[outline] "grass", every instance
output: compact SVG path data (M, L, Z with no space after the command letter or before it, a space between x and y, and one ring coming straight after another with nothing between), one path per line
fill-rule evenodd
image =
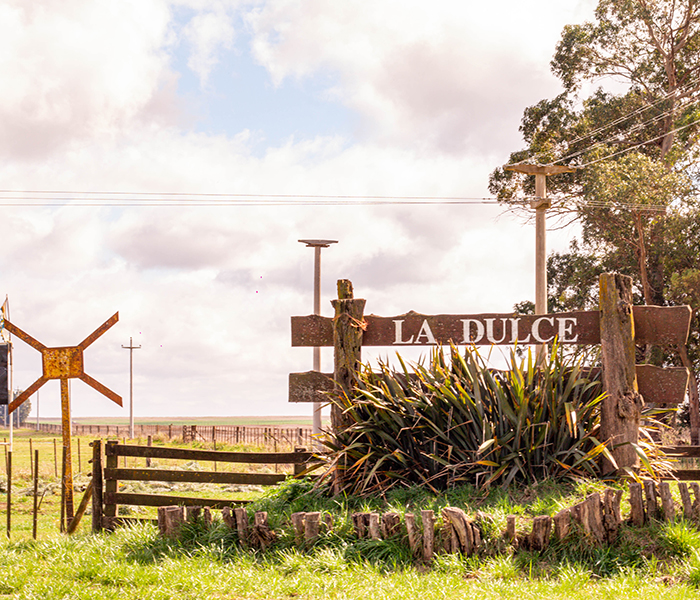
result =
M54 598L180 598L310 598L464 599L479 598L522 599L533 598L601 599L618 597L668 599L700 597L700 534L695 526L681 521L671 524L655 523L643 528L623 527L617 544L608 548L596 547L577 534L541 553L514 552L501 540L507 514L519 514L524 532L527 518L539 514L552 514L603 488L602 482L581 480L561 485L547 481L528 487L491 488L487 491L470 486L460 486L438 495L419 488L398 488L378 497L327 497L305 480L290 481L263 494L253 494L254 502L249 511L268 510L272 526L280 533L276 549L265 553L239 547L234 535L219 522L209 531L198 525L188 525L179 541L163 540L151 524L120 529L114 534L89 535L85 527L73 538L58 534L58 494L47 494L42 508L38 541L31 541L31 497L19 494L28 487L29 464L28 435L42 451L42 478L50 485L53 475L52 438L20 430L15 443L15 486L12 540L0 539L0 597L50 600ZM488 515L482 524L486 542L478 556L438 555L429 569L413 561L402 538L381 542L355 539L348 516L351 511L369 510L406 512L432 508L437 514L447 504L464 508L473 516L478 510ZM318 510L333 514L334 530L323 534L316 544L302 552L294 546L288 519L292 512ZM86 452L82 453L83 470L87 470ZM81 439L85 451L88 439Z

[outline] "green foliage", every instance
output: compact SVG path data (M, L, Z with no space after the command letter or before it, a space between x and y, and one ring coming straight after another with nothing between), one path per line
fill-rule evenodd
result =
M510 368L505 371L490 370L475 349L467 349L463 356L453 346L449 364L442 350L436 350L428 367L419 364L410 369L402 360L403 373L396 373L383 363L376 373L366 366L360 374L353 399L342 396L333 399L342 407L351 425L330 442L331 464L328 473L337 472L346 492L356 494L383 493L396 486L423 485L435 490L470 482L482 486L567 478L598 475L597 458L609 452L596 438L599 425L600 382L585 376L581 358L566 357L555 345L550 358L538 366L530 352L521 360L512 352Z

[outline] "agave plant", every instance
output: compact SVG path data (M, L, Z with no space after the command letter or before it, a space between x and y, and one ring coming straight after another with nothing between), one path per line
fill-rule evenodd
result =
M558 479L577 476L597 476L599 471L598 458L601 454L613 460L607 449L598 439L600 404L603 394L599 376L583 367L582 357L567 356L555 346L549 359L538 365L529 351L520 358L512 351L508 370L490 370L475 348L467 348L463 355L453 346L447 359L442 349L435 350L428 365L408 365L399 357L401 370L396 372L383 362L376 371L366 365L362 367L352 397L337 395L331 399L342 408L351 425L327 443L330 453L330 467L326 474L334 473L341 487L351 493L375 493L399 485L423 484L438 491L466 481L479 485L508 484L513 481L533 482L547 478Z

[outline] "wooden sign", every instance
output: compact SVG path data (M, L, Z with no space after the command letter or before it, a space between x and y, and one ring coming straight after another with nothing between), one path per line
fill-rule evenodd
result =
M363 317L366 325L362 339L362 346L403 346L453 344L496 345L521 345L550 343L557 337L560 344L592 345L600 343L600 311L580 311L542 315L490 314L464 315L425 315L413 312L393 317L370 315ZM671 345L684 344L688 337L692 310L687 306L662 307L650 306L634 306L635 342L641 344ZM333 346L333 326L331 318L311 315L303 317L292 317L292 347Z

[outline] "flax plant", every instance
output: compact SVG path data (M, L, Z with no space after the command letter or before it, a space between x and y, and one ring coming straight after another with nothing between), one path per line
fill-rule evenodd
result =
M338 395L332 398L343 410L351 424L327 443L330 451L329 475L348 493L361 494L383 492L395 486L424 485L436 491L464 483L487 486L496 484L506 486L512 482L534 483L546 479L560 479L599 475L599 457L613 458L598 438L600 404L603 394L598 374L583 367L583 357L567 356L555 344L548 359L539 365L529 350L521 355L511 350L509 369L491 370L475 348L467 348L463 354L454 346L449 350L449 360L442 349L434 350L428 365L406 363L398 356L401 370L397 372L381 361L377 371L363 365L352 397Z

